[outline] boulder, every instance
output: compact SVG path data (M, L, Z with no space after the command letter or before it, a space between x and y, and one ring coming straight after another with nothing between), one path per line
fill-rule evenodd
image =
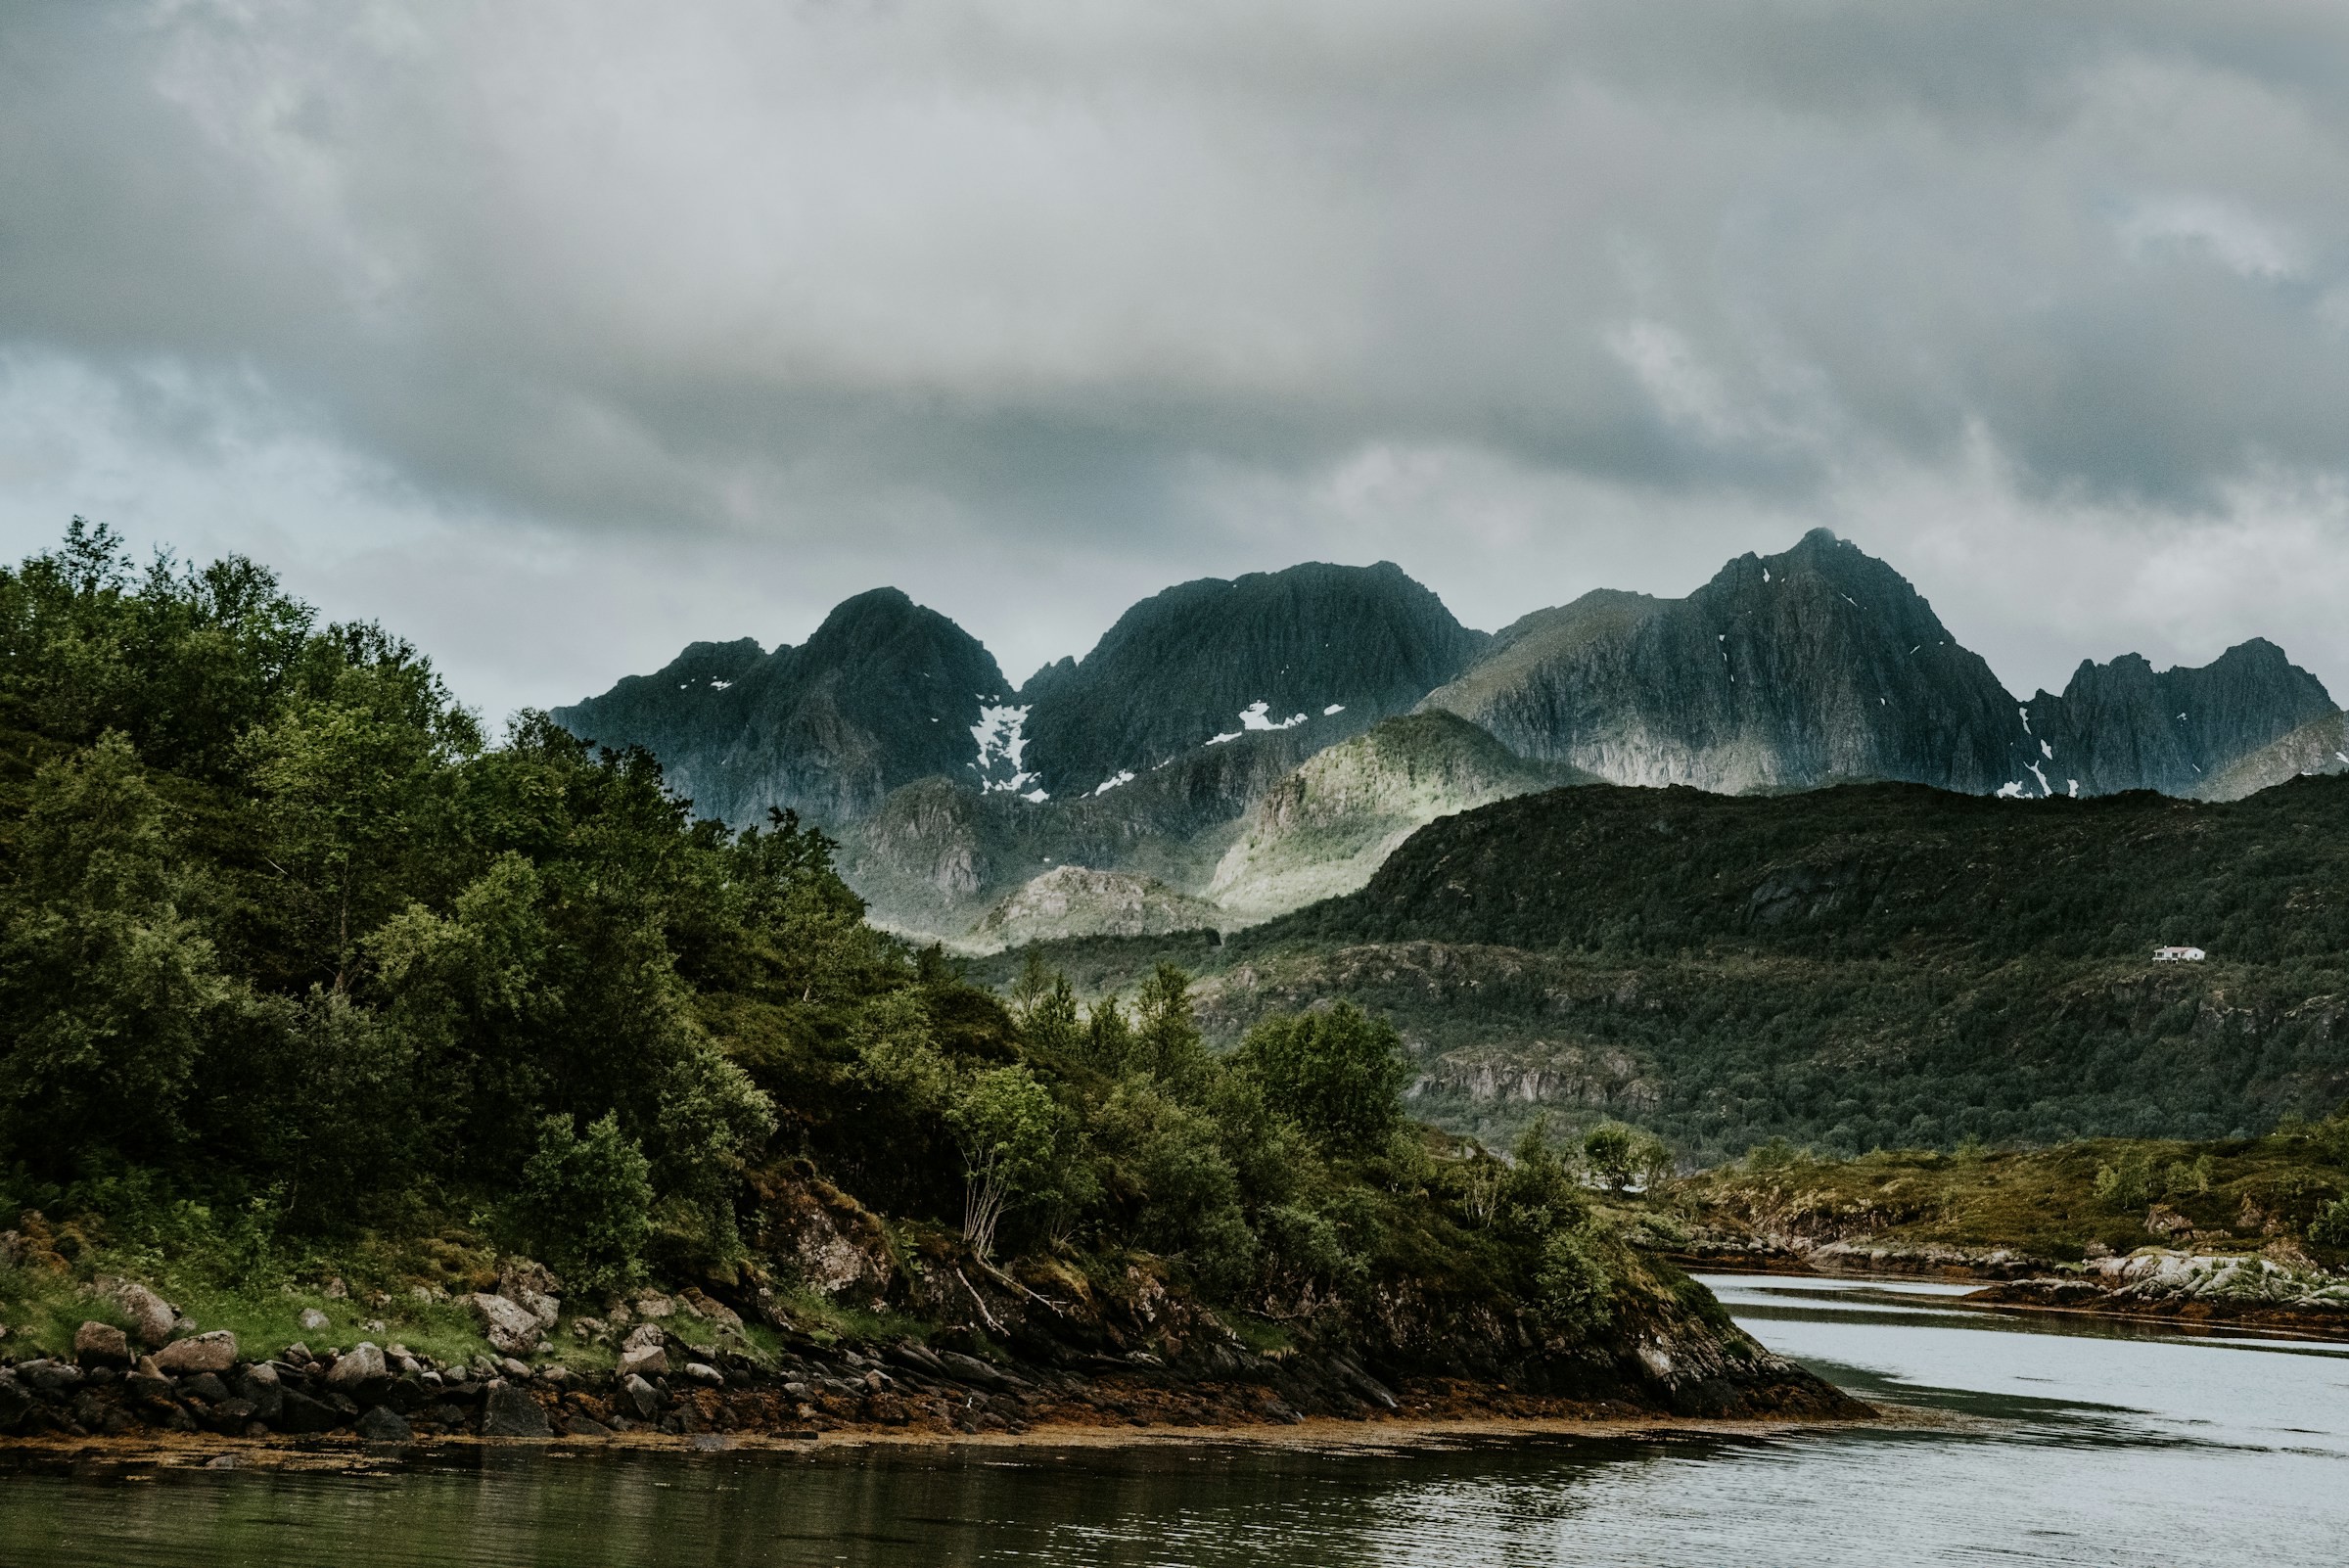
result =
M298 1320L299 1327L306 1332L321 1332L331 1327L331 1319L327 1314L316 1308L306 1308L299 1314Z
M269 1423L280 1432L293 1435L307 1435L332 1431L343 1424L345 1416L333 1407L295 1387L281 1386L279 1414Z
M339 1356L327 1375L329 1389L349 1395L363 1402L379 1394L390 1379L390 1369L384 1352L371 1342L363 1342Z
M508 1356L526 1355L534 1350L539 1339L540 1321L534 1313L503 1295L477 1293L466 1298L467 1304L493 1348Z
M413 1436L410 1424L404 1417L387 1407L378 1406L364 1411L354 1424L354 1429L361 1438L374 1442L405 1443Z
M633 1305L635 1314L649 1320L666 1319L675 1314L675 1304L668 1298L654 1292L645 1292L634 1298Z
M232 1397L226 1383L216 1374L207 1372L194 1375L181 1380L180 1391L183 1396L201 1400L207 1405L216 1406L227 1402Z
M134 1371L125 1378L125 1387L133 1399L152 1404L170 1404L175 1400L176 1388L172 1381L159 1373L147 1371Z
M0 1368L0 1432L14 1432L34 1407L34 1401L31 1395L12 1373Z
M505 1259L499 1267L498 1293L532 1314L541 1327L551 1327L559 1317L561 1285L556 1276L543 1266L526 1258Z
M690 1287L681 1294L682 1303L696 1314L708 1321L739 1330L743 1325L743 1319L734 1310L714 1300L699 1289Z
M167 1344L155 1357L156 1365L164 1373L177 1375L202 1372L224 1373L235 1363L238 1354L238 1340L232 1331L216 1330Z
M239 1387L240 1396L254 1407L254 1418L266 1422L276 1422L282 1409L283 1391L278 1372L274 1365L264 1362L251 1365L245 1368Z
M112 1325L96 1321L83 1321L76 1330L73 1343L75 1360L83 1366L128 1367L133 1359L125 1331Z
M16 1369L20 1379L38 1392L47 1394L62 1393L77 1387L83 1382L85 1375L79 1367L68 1362L43 1358L21 1363Z
M482 1420L482 1435L485 1437L516 1439L547 1439L553 1434L543 1407L525 1390L511 1383L500 1381L488 1389Z
M618 1367L623 1377L630 1376L640 1377L662 1375L668 1371L668 1362L665 1350L659 1343L622 1351Z
M620 1401L627 1408L633 1410L639 1419L651 1419L659 1409L660 1398L658 1390L642 1376L630 1374L622 1376L620 1389Z
M156 1293L143 1285L115 1276L100 1275L93 1282L96 1293L118 1308L131 1321L131 1335L151 1349L166 1344L179 1317L174 1310Z
M690 1361L684 1366L684 1375L692 1381L711 1386L722 1386L725 1380L723 1373L709 1363Z

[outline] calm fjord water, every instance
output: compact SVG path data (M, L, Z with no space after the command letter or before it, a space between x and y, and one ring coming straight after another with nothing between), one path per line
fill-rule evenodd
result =
M0 1475L0 1564L227 1564L864 1565L868 1568L1011 1563L1349 1568L1353 1565L1574 1564L2194 1563L2338 1564L2349 1556L2349 1353L2335 1347L2072 1331L1958 1309L1946 1287L1723 1275L1708 1281L1758 1337L1862 1394L1942 1411L1941 1425L1807 1432L1754 1440L1486 1441L1412 1453L1321 1453L1265 1448L983 1449L851 1453L562 1456L538 1451L358 1476L226 1471Z

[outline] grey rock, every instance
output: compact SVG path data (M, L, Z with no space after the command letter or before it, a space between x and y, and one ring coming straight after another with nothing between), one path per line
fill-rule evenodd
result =
M83 1321L74 1333L73 1350L76 1360L85 1367L98 1366L127 1367L131 1362L132 1357L127 1337L120 1328L97 1321Z
M237 1387L240 1397L252 1404L255 1419L270 1423L277 1419L282 1408L282 1387L278 1370L272 1363L253 1363L244 1368Z
M327 1375L328 1386L334 1390L347 1394L362 1401L380 1391L391 1377L389 1365L383 1351L371 1342L362 1343L340 1354Z
M660 1407L660 1394L650 1382L640 1375L628 1374L622 1377L619 1400L641 1419L652 1419Z
M17 1373L24 1384L42 1394L60 1393L79 1387L86 1378L82 1369L72 1364L44 1358L19 1364Z
M372 1442L405 1443L412 1437L412 1428L405 1418L388 1407L378 1406L365 1410L354 1423L354 1430L360 1437Z
M300 1328L306 1332L322 1332L331 1327L332 1319L326 1313L316 1308L306 1308L299 1314L298 1321Z
M208 1405L219 1405L231 1399L230 1391L225 1382L216 1374L207 1372L195 1374L180 1381L180 1391L184 1396L203 1400Z
M662 1346L655 1344L624 1350L620 1359L619 1369L622 1376L657 1376L668 1371L668 1360Z
M223 1373L235 1364L238 1354L238 1342L234 1332L217 1330L174 1342L162 1348L155 1357L157 1365L164 1372L174 1374L203 1372Z
M552 1430L543 1407L521 1387L502 1381L489 1386L482 1420L482 1436L517 1439L544 1439L552 1436Z
M13 1373L0 1369L0 1432L14 1432L31 1412L35 1403L31 1394Z
M332 1406L297 1388L282 1387L280 1393L280 1412L269 1424L281 1432L293 1435L307 1435L332 1431L344 1424L345 1415Z
M477 1293L466 1298L466 1303L492 1347L505 1356L529 1355L538 1343L541 1324L536 1314L517 1302L498 1294Z
M149 1287L116 1276L100 1275L93 1282L93 1287L101 1296L114 1304L132 1320L131 1333L139 1342L151 1348L161 1347L169 1340L179 1314Z
M575 1412L566 1416L563 1423L564 1436L582 1438L599 1438L613 1435L613 1429L586 1415Z
M724 1374L715 1367L704 1362L690 1361L684 1365L684 1375L692 1381L710 1386L722 1386L725 1382Z

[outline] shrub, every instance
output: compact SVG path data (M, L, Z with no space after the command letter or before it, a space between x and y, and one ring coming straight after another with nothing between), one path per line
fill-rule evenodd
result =
M1611 1275L1597 1255L1588 1227L1553 1232L1543 1244L1535 1280L1538 1307L1546 1325L1580 1339L1604 1326L1610 1319Z
M2335 1199L2320 1211L2308 1229L2309 1239L2317 1244L2349 1250L2349 1197Z
M2117 1163L2098 1165L2094 1180L2094 1192L2099 1200L2118 1210L2133 1211L2145 1207L2154 1195L2154 1177L2150 1158L2142 1152L2126 1153Z
M648 1160L637 1143L622 1133L616 1116L607 1113L579 1135L571 1116L552 1116L542 1120L537 1147L525 1167L519 1202L522 1227L535 1249L565 1277L567 1288L578 1296L601 1299L625 1289L640 1278L644 1249L651 1233L654 1197Z

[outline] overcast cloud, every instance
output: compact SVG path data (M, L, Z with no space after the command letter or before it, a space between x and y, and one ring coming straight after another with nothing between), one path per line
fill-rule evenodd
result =
M1395 559L1487 627L1601 584L1684 593L1732 553L1778 549L1822 523L1895 563L2020 692L2125 649L2191 663L2263 632L2349 697L2349 12L2326 5L1792 0L1047 3L327 4L0 4L0 544L21 554L81 513L196 555L247 549L335 615L375 615L421 641L490 715L576 698L701 636L799 640L839 597L893 581L983 636L1014 676L1088 644L1127 602L1177 579L1322 560Z

